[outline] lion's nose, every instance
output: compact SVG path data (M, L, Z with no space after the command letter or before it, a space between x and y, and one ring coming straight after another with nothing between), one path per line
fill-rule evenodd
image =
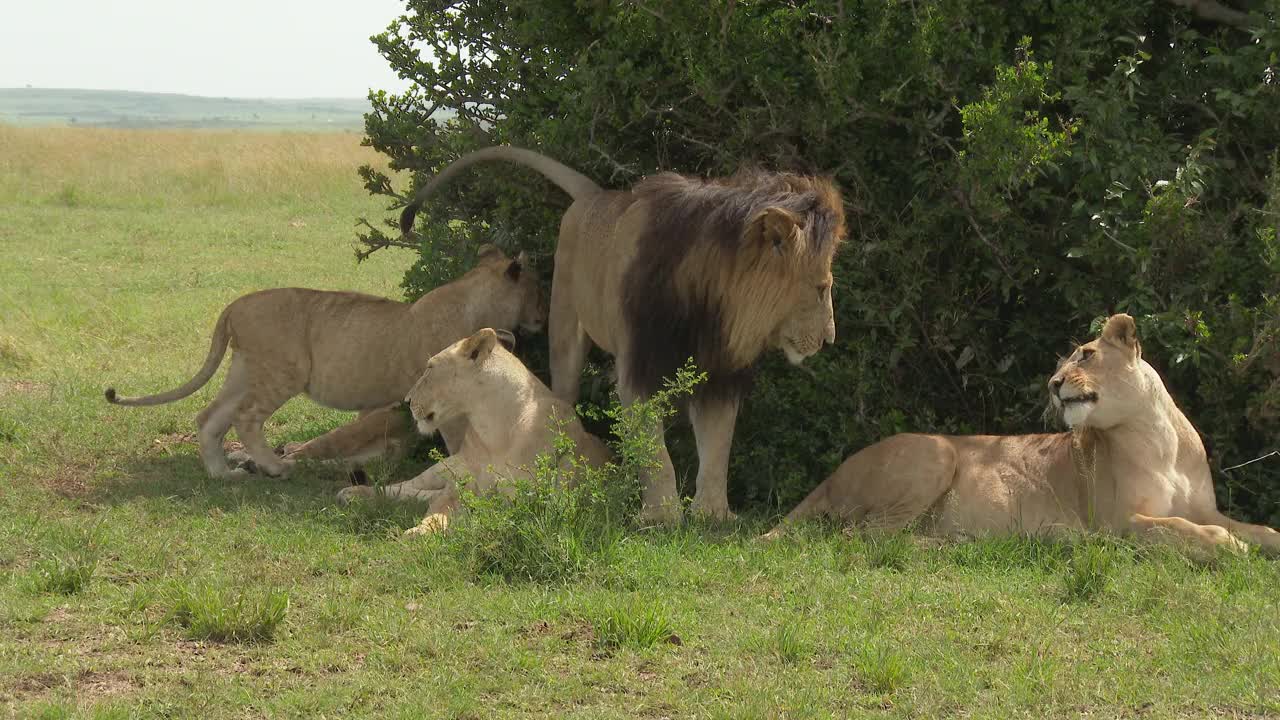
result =
M1050 380L1049 385L1055 395L1060 395L1060 389L1064 383L1064 379L1060 377L1055 377Z

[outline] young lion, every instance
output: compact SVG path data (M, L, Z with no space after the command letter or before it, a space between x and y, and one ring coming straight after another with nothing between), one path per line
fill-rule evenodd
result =
M1133 532L1188 540L1199 548L1245 549L1239 538L1280 553L1280 533L1271 528L1232 520L1218 511L1205 451L1197 432L1173 401L1156 371L1142 358L1133 318L1121 313L1108 318L1100 337L1079 347L1063 363L1048 382L1051 400L1074 432L1049 435L983 436L896 435L853 454L767 535L775 538L788 524L805 517L830 515L887 528L900 528L923 515L926 531L944 535L1053 531L1063 528L1086 528L1121 533Z
M133 406L167 404L194 393L214 375L229 343L234 352L225 383L216 398L197 417L202 458L210 476L235 479L248 473L242 468L231 470L222 451L222 440L233 424L250 458L266 474L283 475L294 462L278 458L267 444L262 429L264 421L293 396L304 393L323 405L344 410L372 411L398 402L421 374L427 359L449 344L484 327L541 329L546 315L535 273L523 271L524 253L512 260L491 245L481 249L477 266L459 279L434 290L412 304L356 293L287 288L250 293L230 303L216 322L209 353L201 370L183 386L158 395L130 398L117 396L113 387L105 391L108 402Z
M456 481L471 476L473 488L478 494L502 489L503 480L530 470L538 454L551 450L557 432L564 432L576 445L576 453L593 466L602 466L613 457L602 441L584 430L571 405L560 400L517 358L497 343L497 334L488 327L438 353L428 361L424 372L407 395L419 432L429 436L444 425L456 426L460 421L465 430L456 448L450 447L451 455L412 479L383 489L387 497L429 500L428 516L410 534L443 529L460 502ZM339 492L338 500L345 503L355 496L371 496L376 492L368 486L350 486Z

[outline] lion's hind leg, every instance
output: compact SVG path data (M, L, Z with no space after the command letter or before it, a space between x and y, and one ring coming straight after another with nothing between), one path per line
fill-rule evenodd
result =
M294 463L283 461L266 441L263 427L266 420L297 393L279 386L272 387L260 385L253 387L240 398L234 418L234 426L245 450L261 472L273 476L283 476Z
M248 474L242 470L233 470L229 467L223 448L224 438L232 426L237 408L248 388L248 369L242 357L236 354L232 359L223 385L213 401L198 414L196 418L201 457L209 476L220 479L234 479Z
M356 419L299 445L289 448L285 455L285 461L305 460L342 461L352 465L361 465L372 459L391 456L406 447L414 434L414 427L407 411L391 406L360 413Z
M558 277L553 280L551 299L551 310L548 329L550 348L551 389L556 397L572 405L576 404L579 396L582 375L591 341L582 326L573 304L569 289L564 282L557 283Z
M958 471L958 458L954 447L945 437L913 434L900 434L871 445L848 458L769 534L775 538L786 525L799 520L826 515L884 530L901 530L932 508L953 486Z

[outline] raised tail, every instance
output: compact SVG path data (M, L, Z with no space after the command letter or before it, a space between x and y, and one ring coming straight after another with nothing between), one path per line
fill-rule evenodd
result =
M477 163L496 160L508 161L534 169L558 186L576 200L586 195L600 192L601 188L588 177L557 161L534 151L508 146L496 146L471 152L454 161L419 191L400 214L400 229L406 237L411 231L417 212L435 190L461 171Z
M154 395L135 397L119 397L113 387L108 387L104 394L107 401L114 404L130 406L149 406L169 403L189 396L205 385L216 372L224 356L229 340L228 320L230 311L229 306L220 316L215 326L209 351L204 364L194 377L181 386L172 390Z

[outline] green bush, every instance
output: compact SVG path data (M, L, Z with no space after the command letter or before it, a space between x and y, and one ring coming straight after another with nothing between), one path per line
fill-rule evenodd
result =
M479 495L462 490L464 513L442 540L447 552L454 553L475 576L494 576L510 581L557 582L578 578L593 568L609 564L639 510L640 475L657 467L658 445L646 429L672 416L677 398L688 394L703 377L689 366L677 373L664 389L645 401L623 408L615 403L604 413L613 425L617 461L596 469L583 461L569 436L559 432L553 452L538 456L528 476L511 477L504 492Z
M1071 340L1087 338L1099 316L1120 309L1138 317L1146 354L1215 449L1215 469L1260 456L1280 435L1280 114L1278 0L1235 0L1218 21L1198 17L1172 0L1134 2L929 0L907 3L839 1L628 4L551 0L408 0L406 14L374 41L396 71L417 84L403 95L373 93L367 141L420 183L465 151L502 142L536 148L616 188L661 168L709 175L730 173L744 163L833 174L844 188L851 238L836 263L837 342L798 372L769 357L739 422L730 480L736 501L791 505L851 452L893 431L1026 432L1040 429L1045 379ZM550 257L565 196L531 171L489 165L456 180L430 204L419 222L421 259L404 278L407 295L416 296L459 272L480 239ZM1221 500L1243 515L1280 524L1280 463L1272 460L1216 475ZM376 169L362 170L369 190L399 202L409 193ZM393 228L370 222L361 252L399 242ZM691 444L675 443L677 465L688 466Z

